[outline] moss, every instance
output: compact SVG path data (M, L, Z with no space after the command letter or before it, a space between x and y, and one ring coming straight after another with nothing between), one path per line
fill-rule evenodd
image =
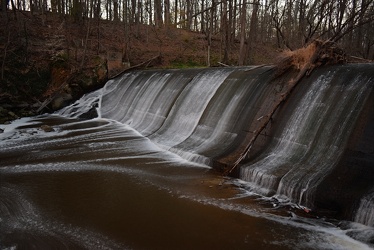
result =
M51 66L54 67L65 68L69 68L69 64L70 60L69 55L65 52L60 52L52 58L52 61Z

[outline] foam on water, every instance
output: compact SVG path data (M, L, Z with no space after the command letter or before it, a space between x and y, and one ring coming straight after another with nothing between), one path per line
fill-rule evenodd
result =
M56 247L64 246L68 248L103 249L128 249L126 245L118 243L100 234L93 231L60 222L53 218L45 217L38 208L19 191L17 187L13 186L0 186L0 231L2 232L0 238L0 249L25 249L30 246L25 240L28 236L33 238L33 244L40 249L43 248L50 249ZM19 241L8 245L8 237L17 234L23 235L23 238L18 238Z
M173 196L194 201L205 205L218 207L225 210L235 211L249 216L261 218L308 231L308 233L304 235L305 239L296 241L288 240L269 242L274 245L324 249L370 249L370 246L350 237L355 232L355 238L363 237L363 229L353 228L341 229L331 223L321 220L302 218L290 213L290 217L277 216L263 208L235 202L248 196L245 189L235 197L221 198L216 198L172 188L169 183L175 183L189 176L180 176L166 175L155 172L154 167L156 163L164 166L177 167L195 166L176 155L161 149L129 127L115 122L109 122L102 128L107 133L99 133L93 129L73 129L85 133L90 139L86 137L88 150L99 151L109 147L109 150L116 149L126 151L125 147L121 149L116 145L118 137L112 135L113 140L105 141L100 140L113 133L120 135L127 134L129 140L134 142L133 146L138 153L134 155L111 157L100 157L76 161L68 158L65 152L61 153L68 159L60 162L25 164L10 164L0 167L0 174L4 176L37 173L59 172L63 173L76 172L113 172L126 175L140 182L140 185L152 185L159 190L163 190ZM46 237L52 238L56 245L78 245L88 249L99 246L103 249L125 249L126 247L98 233L44 217L35 205L12 186L1 186L2 194L8 199L13 196L12 201L5 201L1 203L2 211L16 211L17 215L11 215L2 213L0 229L15 233L20 231L31 232L41 238ZM53 142L60 145L62 141L68 145L75 142L77 138L85 137L79 134L65 138L59 138L58 132L52 136L46 132L39 135L40 141L27 145L31 148L37 145L49 148L47 141L57 139ZM125 164L126 160L137 159L150 159L154 159L150 168L140 168ZM31 120L26 119L17 122L20 128L31 124L40 125ZM68 123L67 127L83 125L84 121ZM10 138L9 141L15 141L21 143L18 138ZM232 180L228 179L225 185L229 185ZM90 138L89 133L97 133ZM116 166L115 162L121 162L121 165ZM6 239L6 234L1 240ZM18 130L15 125L14 130ZM234 180L233 184L237 185ZM55 154L59 154L58 150Z

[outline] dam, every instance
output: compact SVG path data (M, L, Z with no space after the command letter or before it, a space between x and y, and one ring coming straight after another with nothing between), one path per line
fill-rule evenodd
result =
M100 249L212 248L229 248L244 249L250 247L269 249L276 246L280 249L294 249L301 245L306 249L371 249L374 238L374 68L371 63L320 67L303 79L271 118L270 122L258 137L248 153L244 150L264 119L287 89L288 82L296 75L293 71L276 78L274 66L229 67L225 68L150 70L129 72L108 81L103 88L86 95L76 102L55 114L21 119L9 125L2 125L0 157L1 163L0 244L9 247L27 248L31 238L38 247L48 246L89 249L95 246L95 238ZM221 176L243 153L247 153L229 177ZM40 129L43 124L54 128L51 133Z

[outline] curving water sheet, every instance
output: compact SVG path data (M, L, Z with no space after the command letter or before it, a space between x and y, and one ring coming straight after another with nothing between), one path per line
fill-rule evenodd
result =
M344 149L362 107L368 97L367 93L373 85L372 78L364 75L356 74L352 79L346 78L341 68L334 68L317 77L305 80L303 88L298 100L293 103L293 107L288 106L292 111L289 116L281 121L282 125L278 126L275 137L262 155L243 165L241 169L241 178L246 181L254 191L267 196L273 195L282 200L289 200L304 206L313 207L316 188L331 171L338 162Z
M260 118L259 110L270 110L272 101L271 97L282 91L282 85L272 82L273 72L270 66L257 67L148 71L137 71L125 74L119 79L109 81L99 93L88 95L79 105L84 108L78 108L84 113L96 105L100 117L112 119L128 125L160 147L176 154L189 161L211 166L214 160L226 155L240 147L244 137L256 129L256 122ZM356 121L373 88L373 75L369 73L371 68L365 64L352 66L331 67L324 69L302 81L299 87L291 97L284 111L275 117L275 123L269 144L263 147L263 152L254 159L242 164L239 177L247 183L247 187L255 193L276 198L283 201L290 202L313 209L316 191L322 181L329 175L341 158ZM60 113L79 116L71 109L74 105ZM94 103L87 105L86 101Z
M176 153L189 160L211 166L211 160L228 150L234 143L243 128L243 124L248 124L249 119L254 119L255 110L261 101L262 93L269 87L266 83L269 79L271 67L259 67L216 69L193 69L180 71L170 70L157 72L151 71L144 71L127 74L121 80L109 82L104 89L100 111L102 117L114 119L130 126L163 148Z

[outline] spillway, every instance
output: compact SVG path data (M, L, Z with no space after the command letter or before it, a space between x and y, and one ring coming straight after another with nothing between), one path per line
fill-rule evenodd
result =
M302 79L287 99L274 114L249 151L229 178L220 175L242 155L261 124L287 90L289 82L298 74L294 70L276 78L274 66L261 66L193 69L140 70L128 72L108 81L103 88L84 96L78 101L54 114L22 119L9 125L1 125L0 170L0 244L11 249L26 249L33 243L36 247L90 249L98 245L102 249L114 249L195 248L207 249L207 247L245 249L251 248L308 249L368 249L373 246L374 155L374 67L371 63L320 67ZM48 133L40 129L40 125L48 125L54 130Z
M344 216L354 220L354 211L361 211L358 207L360 200L373 185L369 183L374 179L372 167L373 163L373 135L373 111L372 106L374 78L373 66L369 64L330 66L318 69L310 76L304 78L288 100L274 116L271 123L260 136L249 155L240 165L239 178L247 182L248 189L259 194L291 202L309 209L331 209ZM160 147L176 154L189 161L214 167L219 166L241 153L251 137L258 128L259 120L268 113L287 88L287 83L295 74L289 73L278 79L274 79L274 68L270 66L254 66L237 68L133 71L108 82L98 95L98 110L100 117L118 121L131 127ZM348 183L360 183L355 191L350 187L351 198L335 196L330 189L340 189L334 192L343 192L347 188L340 182L332 181L335 172L352 166L351 152L363 153L359 168ZM364 152L357 147L366 140L370 141L365 144L372 148ZM370 177L363 175L362 168L366 168ZM329 203L333 203L334 207L327 208ZM317 197L317 193L324 193Z

